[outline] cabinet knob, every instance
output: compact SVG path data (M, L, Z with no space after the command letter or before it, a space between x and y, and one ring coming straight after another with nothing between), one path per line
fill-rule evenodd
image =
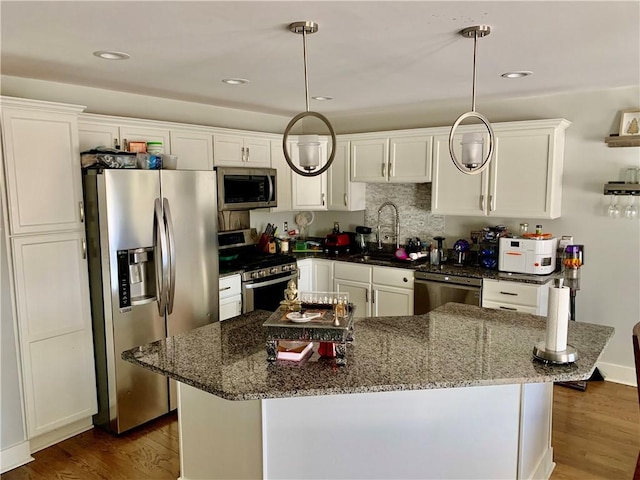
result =
M407 283L408 281L409 280L405 277L403 277L403 282Z

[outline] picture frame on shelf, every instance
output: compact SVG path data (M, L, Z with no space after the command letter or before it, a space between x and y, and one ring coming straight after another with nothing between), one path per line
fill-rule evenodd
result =
M619 134L619 136L638 135L640 134L640 109L634 109L628 110L621 111Z

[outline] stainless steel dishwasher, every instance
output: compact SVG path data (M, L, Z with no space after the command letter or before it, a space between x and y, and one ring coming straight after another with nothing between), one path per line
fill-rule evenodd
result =
M415 273L414 294L414 314L424 314L448 302L453 302L481 306L481 295L482 279L478 278L466 277L454 275L416 271Z

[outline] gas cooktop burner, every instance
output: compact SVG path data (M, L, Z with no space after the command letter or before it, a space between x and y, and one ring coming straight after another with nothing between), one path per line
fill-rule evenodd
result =
M225 250L225 256L235 256L237 253L237 258L227 261L220 261L226 268L244 270L242 277L243 281L257 280L284 274L288 274L296 270L296 261L295 257L285 254L269 254L258 251L257 248L244 248L233 251Z

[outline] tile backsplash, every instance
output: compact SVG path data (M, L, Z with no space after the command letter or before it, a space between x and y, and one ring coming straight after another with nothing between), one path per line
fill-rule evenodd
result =
M386 201L392 202L398 207L400 220L400 243L405 244L408 237L418 237L423 241L430 241L434 236L443 235L445 226L444 216L432 214L430 209L431 203L431 183L407 184L395 184L369 183L366 189L366 206L364 219L366 225L372 227L374 234L376 230L379 207ZM395 238L384 239L384 234L392 234L394 230L394 213L392 208L386 206L381 213L380 220L383 239L383 243L395 244Z

